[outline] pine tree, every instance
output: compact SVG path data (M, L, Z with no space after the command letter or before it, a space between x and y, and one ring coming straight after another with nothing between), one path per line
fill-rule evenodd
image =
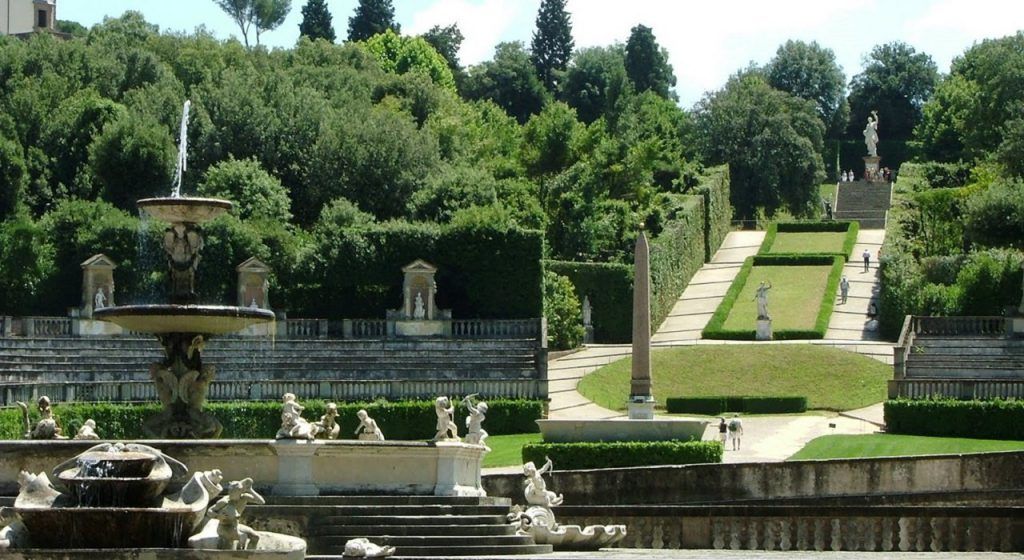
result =
M349 19L348 36L348 41L363 41L388 29L400 34L400 27L394 20L394 8L391 0L359 0L359 4L356 9L354 15Z
M672 67L668 62L668 52L659 46L651 28L641 25L636 25L632 30L626 45L625 65L627 74L638 94L650 90L667 99L674 99L675 95L670 91L676 82Z
M566 0L542 0L536 20L536 29L533 35L531 46L531 61L535 67L538 75L549 91L554 91L557 80L557 73L566 70L572 54L574 43L572 36L572 28L569 14L565 10Z
M302 9L303 20L300 24L300 35L308 37L312 40L323 39L333 43L336 38L332 23L332 17L326 5L325 0L308 0L307 4Z

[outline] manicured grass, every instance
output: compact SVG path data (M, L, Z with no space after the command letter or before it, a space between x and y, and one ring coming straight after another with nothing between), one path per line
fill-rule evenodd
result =
M837 188L837 183L825 183L820 185L819 189L819 193L822 199L826 200L834 204L835 200L835 195Z
M515 434L491 436L485 440L486 445L492 450L484 456L483 468L521 465L523 463L521 452L523 445L530 443L538 443L542 441L541 434L537 433L529 433L525 434Z
M723 326L724 330L752 330L756 329L757 308L755 294L760 282L765 281L771 284L772 288L768 293L768 308L774 330L814 330L822 299L832 266L762 266L754 265L743 287L733 305Z
M1024 441L989 440L898 435L892 434L864 434L862 435L830 435L817 438L811 441L801 450L789 458L789 460L804 460L875 457L949 454L1024 450Z
M841 254L844 248L844 244L847 236L846 232L778 232L767 254L825 254L832 253Z
M664 408L665 398L679 396L781 396L798 395L807 396L810 409L850 410L880 402L886 398L886 381L892 377L892 367L852 352L808 344L787 344L783 345L705 345L652 351L652 372L654 392L659 406ZM629 391L631 360L627 358L613 363L585 376L578 386L579 392L601 406L615 410L624 410Z

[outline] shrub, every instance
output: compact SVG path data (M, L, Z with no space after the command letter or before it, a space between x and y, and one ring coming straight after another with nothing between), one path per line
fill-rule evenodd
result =
M558 351L578 347L583 340L584 330L581 320L581 312L580 301L575 294L572 282L568 278L546 270L544 276L544 315L547 319L550 347Z
M716 415L729 412L742 413L799 413L807 410L807 398L802 396L759 397L747 396L710 396L708 397L678 397L666 399L666 408L669 413L682 413Z
M965 216L965 228L970 239L977 244L988 247L1009 247L1024 248L1024 180L998 182L967 200Z
M1021 255L1016 252L1001 250L989 250L969 254L957 277L957 286L959 290L959 313L965 315L1001 315L1005 307L1019 302L1021 291Z
M548 456L559 469L582 469L628 467L654 465L676 465L706 463L721 463L723 454L722 444L714 441L678 441L632 442L534 443L523 445L522 456L524 462L531 461L537 464L542 464Z
M67 435L72 436L87 418L96 420L98 434L105 439L143 439L142 426L145 420L159 412L160 406L155 404L84 403L69 403L54 405L54 413ZM355 415L358 410L365 409L375 418L388 439L399 440L419 440L433 438L436 418L432 401L377 401L372 403L337 403L343 438L347 437L344 426L356 424ZM272 439L280 426L281 405L276 401L209 402L204 409L224 424L222 437L234 439ZM542 417L544 403L540 401L495 399L487 401L489 406L485 428L491 435L496 435L538 432L536 421ZM0 412L0 439L20 439L23 430L20 409L9 408ZM325 411L325 401L311 400L301 402L306 408L303 417L311 421L318 419ZM465 407L456 406L456 425L465 426Z
M919 400L900 399L885 401L884 414L887 432L901 434L943 437L953 437L1016 440L1024 440L1024 401L1005 401L1001 400L981 401L977 400L965 401L949 399L925 399Z

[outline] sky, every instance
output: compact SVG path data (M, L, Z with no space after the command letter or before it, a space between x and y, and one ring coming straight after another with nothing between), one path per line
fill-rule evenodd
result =
M677 80L676 91L684 108L693 105L707 92L720 88L732 73L753 63L760 65L768 62L787 39L814 41L832 50L848 79L861 71L863 58L875 45L901 40L932 56L942 73L947 71L952 60L977 41L1013 34L1024 27L1024 0L773 0L567 0L567 10L571 15L576 47L602 46L626 41L633 26L643 24L652 28L659 43L668 50ZM405 34L420 34L433 26L457 23L465 38L459 57L464 66L491 59L497 42L519 40L529 45L540 0L394 0L397 20ZM202 25L220 38L241 37L236 25L210 0L57 0L57 17L89 26L128 10L136 10L162 29L189 32ZM282 27L261 36L261 42L271 47L291 47L297 39L303 0L292 0L292 10ZM358 0L326 0L339 41L347 35L348 18L352 15Z

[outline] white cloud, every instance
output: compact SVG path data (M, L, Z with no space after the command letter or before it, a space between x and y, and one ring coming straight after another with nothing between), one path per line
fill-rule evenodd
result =
M446 26L456 22L465 39L460 50L460 62L465 65L474 64L492 57L496 45L516 24L517 16L521 14L526 3L513 0L438 0L416 14L406 33L413 34L423 33L435 25Z

